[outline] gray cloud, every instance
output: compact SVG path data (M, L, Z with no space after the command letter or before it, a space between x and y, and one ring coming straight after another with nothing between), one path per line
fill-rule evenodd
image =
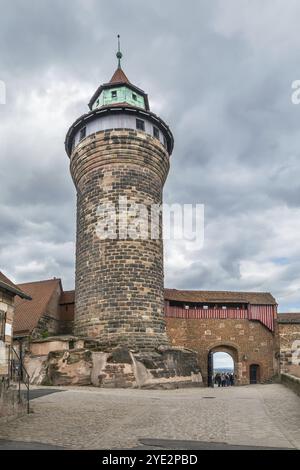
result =
M0 166L1 188L0 217L1 223L0 256L2 269L18 282L56 276L62 277L65 287L72 288L74 280L75 193L69 172L63 142L68 126L87 109L86 103L99 84L108 80L115 69L115 34L121 33L124 56L123 66L131 81L148 92L153 111L161 115L170 125L175 137L175 150L171 160L171 168L165 191L165 202L205 203L206 224L204 248L190 253L184 243L166 243L166 285L182 288L269 290L278 298L281 309L300 309L300 255L299 126L300 107L291 103L291 82L299 78L300 44L298 25L300 6L298 2L243 0L181 2L172 0L161 2L78 0L68 1L0 0L0 77L7 85L7 105L0 105Z

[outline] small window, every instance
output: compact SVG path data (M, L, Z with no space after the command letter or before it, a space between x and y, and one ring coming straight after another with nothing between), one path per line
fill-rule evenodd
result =
M157 129L154 125L153 127L153 136L158 139L159 139L159 132L158 127Z
M114 98L118 97L117 96L117 91L112 91L111 93L111 97Z
M133 93L132 94L132 99L135 101L137 101L137 95Z
M80 133L79 140L80 141L86 137L86 127L82 127L84 128L80 129Z
M141 130L143 130L144 132L145 128L145 123L144 121L140 119L136 119L136 129Z
M0 311L0 340L4 341L5 337L5 331L6 317L6 313L4 311Z
M165 135L163 139L163 140L165 148L167 148L167 138L166 140Z
M222 309L225 310L228 308L226 306L222 306Z
M208 309L208 305L203 305L203 309Z

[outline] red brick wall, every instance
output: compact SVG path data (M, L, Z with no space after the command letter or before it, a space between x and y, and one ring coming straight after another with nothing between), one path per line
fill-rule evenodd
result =
M235 362L235 371L238 384L247 384L250 382L249 377L249 369L251 364L258 364L260 367L260 381L265 382L269 380L278 373L279 342L278 329L277 324L274 333L273 333L260 323L256 321L224 319L225 320L207 319L188 319L166 318L167 332L173 346L182 346L194 350L198 352L199 361L204 381L207 382L207 369L208 355L209 351L223 351L231 354Z
M53 294L47 306L46 310L40 319L35 329L33 330L32 335L34 337L39 337L42 333L47 332L51 335L55 335L60 333L60 315L59 302L61 294L61 288L59 284L53 293Z
M70 303L66 304L61 304L59 308L60 308L60 319L63 321L74 321L74 303Z

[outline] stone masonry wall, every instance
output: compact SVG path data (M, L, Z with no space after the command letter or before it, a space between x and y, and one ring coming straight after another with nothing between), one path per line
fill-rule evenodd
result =
M226 319L222 320L210 319L190 319L166 318L167 330L172 345L189 348L198 352L199 363L204 382L207 383L208 354L211 351L223 351L228 353L233 357L235 364L235 371L238 384L247 384L250 382L249 377L249 369L251 364L258 364L260 367L260 382L265 382L269 380L278 373L278 365L279 347L278 332L277 325L274 334L260 323L255 321Z
M279 323L280 347L281 368L282 372L289 372L292 367L298 366L300 369L300 323Z
M130 239L116 239L100 240L96 232L98 216L97 211L99 204L113 204L118 208L119 196L126 196L129 202L148 205L162 203L162 189L169 170L169 156L162 143L143 132L121 129L98 132L87 137L75 148L71 157L71 173L77 189L77 236L76 259L76 288L74 334L98 338L103 348L119 345L126 345L136 349L151 349L160 345L168 345L164 317L163 266L162 220L159 224L159 239L134 240Z

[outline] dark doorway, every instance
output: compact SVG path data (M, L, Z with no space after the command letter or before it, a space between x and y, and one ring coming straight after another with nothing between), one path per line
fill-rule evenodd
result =
M250 384L255 384L259 383L260 379L260 366L256 364L251 364L250 367Z

